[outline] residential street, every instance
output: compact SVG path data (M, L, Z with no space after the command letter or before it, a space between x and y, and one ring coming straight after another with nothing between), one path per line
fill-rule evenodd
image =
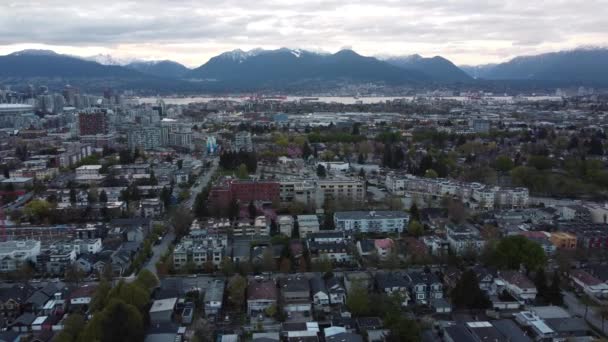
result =
M601 317L597 312L594 307L590 306L586 309L585 305L579 302L578 298L571 292L563 291L564 297L564 303L568 308L572 314L577 315L584 318L586 317L587 322L595 328L600 331L602 330L602 321ZM608 320L604 324L604 328L603 333L608 335ZM585 317L585 311L587 310L587 314Z
M157 271L155 265L159 261L161 256L165 253L175 238L175 235L173 231L173 227L169 226L169 231L163 238L161 243L152 247L153 254L144 267L146 269L157 275ZM216 172L218 165L217 157L211 160L211 166L207 172L200 176L191 189L191 197L180 205L184 206L190 210L192 210L196 196L211 179L212 175Z

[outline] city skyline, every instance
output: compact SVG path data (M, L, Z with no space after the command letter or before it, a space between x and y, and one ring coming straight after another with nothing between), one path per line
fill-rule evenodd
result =
M608 26L603 19L607 13L602 1L591 1L580 5L558 0L551 7L519 1L478 3L473 1L409 1L405 3L389 0L377 0L369 2L311 1L296 2L263 0L252 8L245 2L236 0L217 2L177 0L168 6L162 1L132 2L125 3L110 1L101 6L97 3L83 1L76 6L60 0L40 2L29 1L0 4L0 55L26 49L50 49L59 53L82 56L108 54L114 57L150 60L173 60L190 67L200 66L210 58L223 52L238 49L249 50L255 48L273 49L283 47L332 52L349 47L361 54L371 56L420 54L426 56L442 55L459 65L503 62L513 57L575 48L581 46L605 46L608 36Z

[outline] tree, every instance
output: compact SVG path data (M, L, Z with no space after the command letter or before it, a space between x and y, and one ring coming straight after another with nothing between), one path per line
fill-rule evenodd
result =
M127 304L132 305L137 308L140 312L144 312L147 305L149 301L150 294L148 290L136 283L127 283L121 280L110 292L108 296L110 300L114 299L118 299Z
M303 145L302 152L302 156L304 160L307 160L313 153L313 151L308 142L307 142Z
M50 203L48 201L40 199L35 199L26 204L24 210L24 214L28 217L35 222L39 222L49 217L52 208Z
M560 273L556 270L553 274L551 284L548 290L547 301L554 305L559 306L563 305L563 296L561 291L560 282Z
M227 257L224 257L220 263L220 268L223 274L228 277L234 275L236 268L231 258L226 256Z
M161 191L159 196L160 200L164 203L166 209L170 205L171 199L171 191L169 188L165 187L163 187Z
M291 270L291 262L289 258L283 258L280 263L280 267L279 268L280 272L285 273L289 273Z
M228 209L229 213L228 212L229 217L231 220L235 220L239 218L240 216L240 206L238 201L234 198L233 198Z
M544 269L538 269L535 274L534 283L536 287L537 291L537 300L539 297L546 301L548 300L547 295L548 297L548 288L547 283L546 274Z
M94 189L91 189L87 194L87 200L89 204L91 204L96 203L98 199Z
M245 278L239 275L235 275L230 278L227 286L228 294L228 299L234 308L240 310L244 302L245 298L245 291L247 286L247 282Z
M98 286L90 303L89 308L92 313L102 310L106 305L109 293L111 289L111 283L107 280L102 278Z
M459 224L464 222L467 216L467 214L466 209L463 203L459 200L449 199L448 202L448 217L455 223Z
M363 168L360 168L358 176L361 178L365 178L366 176L366 174Z
M397 315L395 319L390 319L385 318L386 324L390 331L387 337L387 342L416 342L421 341L421 333L420 328L416 321Z
M537 243L521 235L515 235L506 237L500 240L497 245L493 256L496 266L501 268L518 270L523 265L526 269L527 272L534 271L542 267L546 264L546 256L541 246Z
M415 202L411 205L409 212L410 214L410 220L413 220L420 221L420 213L418 208Z
M279 228L277 222L276 224L276 220L272 219L270 225L270 236L274 236L279 234Z
M112 299L103 311L95 314L92 320L87 324L80 337L80 341L93 341L108 342L112 341L119 342L128 342L143 341L144 337L144 328L142 314L135 307L117 299Z
M70 203L75 204L76 202L76 189L72 188L70 190Z
M197 194L197 195L194 202L193 209L194 215L198 218L203 218L207 216L208 216L207 199L207 194L203 192L201 192Z
M79 313L71 313L65 320L63 330L62 329L52 341L65 342L76 342L79 335L86 325L85 318Z
M84 274L75 264L71 264L67 266L66 267L64 275L64 280L68 283L79 284L82 280L84 278Z
M424 228L422 224L418 221L414 220L410 220L408 226L408 232L413 236L417 237L421 236L424 232Z
M175 232L176 237L182 237L188 234L191 225L193 220L193 217L190 211L186 207L179 207L175 208L172 212L170 216L170 222L174 229L174 234Z
M146 269L142 269L138 274L136 279L135 282L142 287L151 291L159 285L159 280L157 276L153 273L150 271Z
M362 284L355 283L351 288L350 292L347 297L346 304L352 314L356 316L363 316L368 313L371 304L367 289L360 285Z
M451 293L452 304L456 307L462 309L466 308L470 310L477 309L485 309L490 307L491 303L485 292L480 289L478 280L475 272L471 270L468 270L463 273L453 289Z
M178 170L181 170L183 166L183 160L181 159L177 161Z
M271 248L267 248L263 251L262 260L262 269L267 272L271 272L276 271L277 265L273 255L272 250Z
M249 177L249 173L246 165L244 164L240 164L236 172L236 177L240 179L248 179Z
M424 177L427 178L438 178L438 175L436 171L432 169L427 169L424 174Z
M317 169L317 176L320 178L325 178L327 176L327 172L325 166L321 164L318 164Z
M504 155L502 155L497 157L494 163L495 167L496 170L502 172L509 172L514 166L513 160L508 156Z
M257 213L257 209L253 201L251 201L248 206L249 219L254 220L255 218Z
M365 164L366 159L364 155L361 153L359 153L358 158L358 164L362 165Z
M105 190L102 190L100 193L99 198L99 202L102 203L107 203L108 201L107 192L106 194Z
M299 239L300 237L299 228L299 224L296 219L295 221L294 219L293 225L292 234L291 238L294 239Z

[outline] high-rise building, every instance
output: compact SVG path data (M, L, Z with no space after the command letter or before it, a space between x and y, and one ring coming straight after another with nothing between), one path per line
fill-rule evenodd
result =
M161 131L160 127L145 127L137 129L131 130L128 133L128 145L130 149L139 149L146 150L158 148L161 144Z
M108 120L106 112L100 111L94 111L92 112L81 112L79 115L79 121L80 135L88 135L107 134L109 131Z

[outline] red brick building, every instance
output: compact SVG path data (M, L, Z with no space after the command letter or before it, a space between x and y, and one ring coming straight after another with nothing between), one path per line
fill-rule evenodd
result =
M108 123L106 113L99 111L89 113L80 113L78 118L79 122L80 135L88 135L107 134L109 129L108 128Z
M209 200L210 207L219 210L228 208L232 200L236 200L242 204L257 201L274 202L280 200L280 186L278 182L268 181L241 181L235 180L221 185L212 187L210 191Z

